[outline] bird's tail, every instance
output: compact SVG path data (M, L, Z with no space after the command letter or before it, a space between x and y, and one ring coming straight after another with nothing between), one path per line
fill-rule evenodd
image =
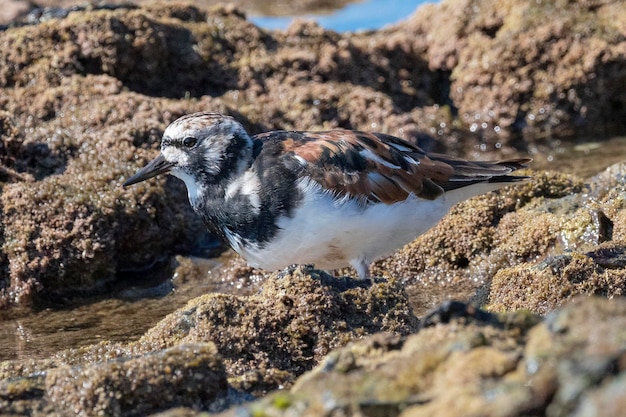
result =
M430 155L431 159L445 162L454 168L454 174L444 183L438 183L446 192L478 183L509 183L527 180L529 176L508 175L517 170L527 168L532 159L528 158L522 158L497 161L469 161L450 157L443 155Z

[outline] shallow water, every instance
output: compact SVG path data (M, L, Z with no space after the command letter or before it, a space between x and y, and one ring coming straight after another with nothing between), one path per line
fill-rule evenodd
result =
M137 339L166 315L183 306L190 300L200 295L214 292L247 295L256 292L260 285L260 277L251 277L235 278L232 269L228 266L233 254L228 252L216 259L186 258L182 261L189 265L177 268L173 277L154 287L149 288L129 287L118 290L111 297L82 305L66 306L62 308L50 308L36 312L18 310L0 311L5 316L0 316L0 360L45 358L60 350L94 344L104 340L113 341L131 341Z
M532 168L536 169L553 170L576 175L583 178L588 178L600 172L606 168L616 163L626 160L626 137L620 136L602 139L582 139L564 144L559 141L554 142L551 149L542 150L538 150L532 155L533 159Z

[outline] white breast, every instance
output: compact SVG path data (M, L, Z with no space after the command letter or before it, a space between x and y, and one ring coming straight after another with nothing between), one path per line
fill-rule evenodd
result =
M365 262L367 264L387 255L411 241L437 223L459 199L443 197L433 201L420 199L412 195L405 201L389 205L381 203L362 207L354 199L345 198L338 200L313 181L302 180L298 185L305 197L302 203L296 210L293 218L283 217L278 223L281 230L273 241L261 249L252 247L239 247L239 252L251 265L269 270L281 269L292 264L314 264L317 268L329 270Z

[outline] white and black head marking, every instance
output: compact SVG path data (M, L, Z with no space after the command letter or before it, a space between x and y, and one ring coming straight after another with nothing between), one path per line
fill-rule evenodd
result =
M125 182L123 186L129 186L161 174L169 173L184 181L188 190L190 202L194 205L204 193L207 186L225 183L231 178L244 172L251 160L252 152L252 140L241 125L231 117L209 112L204 112L187 115L180 118L167 127L164 133L161 145L161 153L143 168Z
M235 166L244 154L251 151L252 143L248 135L240 124L232 118L218 114L206 112L187 115L180 118L168 126L164 133L161 145L161 152L166 160L174 165L170 173L184 180L183 176L201 177L206 180L212 177L221 177L240 170Z

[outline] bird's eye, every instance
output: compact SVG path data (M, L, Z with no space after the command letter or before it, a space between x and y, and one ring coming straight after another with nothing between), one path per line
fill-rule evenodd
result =
M188 136L183 139L182 142L183 145L188 148L194 147L197 143L197 139L194 137Z

